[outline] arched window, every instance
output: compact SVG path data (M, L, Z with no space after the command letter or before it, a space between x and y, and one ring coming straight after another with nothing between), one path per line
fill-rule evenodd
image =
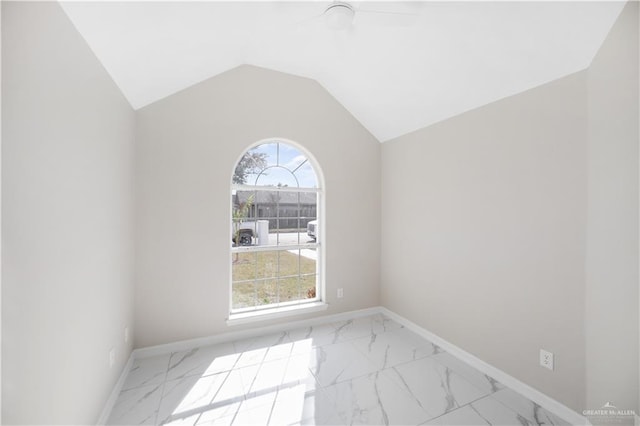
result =
M321 256L320 244L322 192L316 168L307 154L291 143L275 140L260 144L246 151L236 165L232 179L231 192L232 213L231 248L232 277L231 288L231 314L260 311L267 311L275 308L290 307L321 301Z

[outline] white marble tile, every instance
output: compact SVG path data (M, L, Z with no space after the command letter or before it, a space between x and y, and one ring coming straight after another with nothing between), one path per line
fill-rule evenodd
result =
M119 396L108 419L107 424L112 425L125 425L142 424L147 425L156 424L157 414L162 392L163 384L153 384L122 391Z
M305 395L305 385L295 385L297 386L285 387L279 390L277 394L271 416L269 420L269 424L278 426L295 424L301 422L303 418Z
M129 372L126 378L122 389L126 390L138 387L162 383L165 380L167 371L169 365L170 355L163 355L147 358L135 359Z
M400 364L428 356L434 353L435 349L434 345L404 328L400 328L387 332L372 335L352 340L353 345L369 359L379 369L385 369Z
M519 414L499 402L491 396L487 396L470 404L471 408L488 423L492 425L499 425L510 426L515 425L530 426L530 422Z
M295 355L289 358L285 373L282 382L282 386L287 387L298 385L305 385L305 391L309 391L314 390L319 387L318 383L311 371L309 367L310 366L311 354L306 354L304 355Z
M229 416L231 417L218 418L210 420L204 419L204 421L201 417L196 424L198 426L205 425L214 426L212 425L219 426L231 426L234 418L236 417L234 416Z
M288 330L288 336L294 344L292 354L306 353L310 348L336 343L338 338L337 331L333 325L329 324L315 326Z
M418 348L415 349L415 359L418 359L434 355L435 354L441 353L443 351L440 347L436 345L431 343L430 345Z
M232 426L235 415L224 417L217 417L209 419L203 414L198 420L196 424L198 426L204 425L213 426L213 425L218 426Z
M504 386L489 376L483 373L461 360L446 352L442 352L437 354L433 355L433 359L449 368L470 382L479 389L492 393L504 388Z
M172 380L185 377L192 375L198 375L202 376L232 370L240 355L235 351L233 344L227 343L216 345L203 347L171 354L167 375L167 380Z
M335 406L322 390L308 391L304 385L281 388L278 392L269 422L270 425L278 426L285 425L292 425L305 423L312 424L332 424L330 422L339 419L335 410Z
M197 421L200 417L200 413L195 415L184 418L180 418L168 421L164 423L159 423L163 425L180 426L192 426L196 425Z
M244 352L248 350L257 349L268 348L288 342L291 342L291 340L286 332L279 332L256 337L238 340L233 343L236 352Z
M492 394L494 398L526 419L533 425L569 425L571 424L549 412L530 400L511 389L506 388Z
M287 358L291 355L294 343L290 341L286 341L276 345L269 347L264 359L263 362L268 362L278 360L283 358Z
M373 323L373 332L380 333L398 329L403 327L402 325L388 317L382 314L376 314L371 316Z
M243 401L249 392L257 374L259 369L259 365L254 365L235 369L228 373L227 377L213 400L214 403L224 405Z
M229 404L221 405L203 412L197 420L196 425L231 425L241 404L241 401L237 401Z
M209 365L206 370L202 375L207 375L230 371L232 369L237 367L236 365L239 358L241 354L235 353L231 353L222 355L224 354L217 355Z
M158 419L161 423L179 418L186 417L201 412L210 405L229 373L227 372L202 377L198 376L191 376L166 382L164 387L163 394L158 413Z
M249 425L258 425L263 426L268 424L269 415L270 415L271 406L264 405L264 406L257 407L249 410L243 410L238 412L233 421L232 425L242 426Z
M418 403L415 399L402 389L384 373L379 371L371 374L325 388L324 390L335 405L339 416L347 424L372 424L376 425L383 424L418 424L432 417Z
M452 426L483 426L489 424L474 410L468 405L461 408L459 408L441 416L430 420L422 424L427 425Z
M396 322L380 314L356 318L352 320L334 323L333 326L336 328L337 336L336 342L342 342L348 340L369 336L401 328L403 327Z
M478 389L454 372L430 358L424 358L397 366L385 371L404 389L410 393L432 417L439 416L486 395L488 393Z
M233 421L232 425L268 425L269 420L277 392L275 391L244 400L241 404L239 409Z
M238 412L243 411L249 410L261 407L267 405L269 406L269 413L270 413L277 394L277 389L269 392L264 392L258 395L248 397L242 402ZM265 419L265 421L268 420L268 415Z
M309 418L302 421L298 423L291 425L294 426L310 425L321 426L319 425L326 426L346 426L347 424L337 413L330 416L330 417L325 419L323 416Z
M303 417L299 424L330 425L338 425L345 424L337 412L333 403L326 395L324 391L319 390L314 392L307 392L305 396L303 412Z
M414 347L416 352L415 359L417 359L425 356L429 356L443 352L441 348L430 341L404 327L401 328L389 331L403 337L410 345Z
M337 323L303 328L150 358L135 360L107 424L236 425L264 425L407 424L456 425L483 424L540 426L569 424L442 350L432 343L380 314Z
M287 358L283 358L273 361L265 362L261 365L249 392L248 397L251 397L255 395L260 395L266 392L276 392L282 383L286 373L289 359Z
M320 385L324 387L367 374L376 371L376 367L361 353L349 342L344 342L315 348L309 359L309 368Z
M262 347L264 348L248 349L241 353L235 365L236 368L241 368L253 365L258 365L262 363L268 351L269 347Z

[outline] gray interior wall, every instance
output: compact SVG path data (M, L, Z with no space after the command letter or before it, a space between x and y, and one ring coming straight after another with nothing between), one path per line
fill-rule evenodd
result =
M640 411L638 404L638 332L638 220L639 216L638 201L639 191L638 178L639 134L638 81L640 71L638 65L638 2L629 2L598 52L588 71L588 196L586 302L586 351L587 409L597 409L608 401L620 408Z
M382 260L381 301L383 305L498 368L577 410L581 410L584 402L584 299L587 189L586 102L586 72L581 72L488 105L383 144L382 149ZM556 366L553 372L539 366L539 348L554 352Z
M379 269L380 143L317 83L311 80L250 66L240 66L137 111L136 189L137 193L136 258L136 348L242 329L225 325L229 310L230 276L230 187L233 168L244 151L251 145L266 138L279 137L297 142L310 152L319 163L325 178L326 220L326 277L328 310L317 315L330 314L379 305ZM344 298L336 299L336 288L344 288ZM260 321L260 325L270 324L274 321Z
M95 422L131 351L131 342L124 344L123 327L132 325L133 295L132 277L133 163L134 112L56 2L3 2L2 7L2 369L3 424L90 424ZM116 351L116 366L109 368L108 353L112 346Z
M233 164L248 145L272 135L299 141L319 160L327 180L327 291L330 314L382 304L575 409L596 408L608 400L623 408L638 403L638 83L638 4L630 2L588 70L407 135L381 146L321 87L309 80L251 67L238 68L138 111L137 230L131 229L134 113L56 3L2 3L2 282L2 423L93 423L132 348L123 342L123 327L132 325L132 239L137 237L137 347L239 329L226 327L230 268L228 261L228 190ZM549 372L537 366L540 346L556 353L556 372ZM116 347L116 366L109 370L107 352ZM345 299L334 298L337 287L345 288Z

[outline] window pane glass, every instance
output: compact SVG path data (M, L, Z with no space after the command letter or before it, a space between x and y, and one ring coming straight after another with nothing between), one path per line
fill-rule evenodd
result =
M315 254L314 250L300 250L265 251L242 253L235 253L231 256L233 257L232 266L233 282L279 277L298 275L300 270L303 273L315 273L315 260L309 257Z
M237 190L232 196L232 200L234 216L233 233L233 241L239 240L239 245L295 245L313 242L317 232L315 221L317 216L317 194L293 191L261 191ZM310 228L308 222L313 222Z
M307 298L310 289L315 289L315 279L317 263L315 249L298 249L294 250L287 250L241 253L234 253L232 269L233 291L233 309Z
M256 278L260 279L267 278L278 277L278 252L274 251L268 251L266 252L257 252L256 271Z
M303 293L303 297L312 298L316 297L316 274L312 275L300 276L300 286Z
M306 188L318 188L316 175L307 157L294 147L279 143L269 143L257 146L246 152L238 163L234 175L234 182L239 184L277 186L279 182L283 186L298 186Z
M255 280L256 276L256 258L258 253L232 253L232 274L234 282L240 281Z
M299 274L300 261L299 250L291 250L287 251L280 251L280 268L279 275L280 277L295 276Z
M277 280L273 279L274 280L268 280L258 281L256 285L257 293L256 306L273 304L278 302L277 297Z
M274 142L257 146L246 152L236 166L232 183L257 188L240 190L238 186L232 187L231 201L233 214L231 232L232 246L243 249L232 254L232 309L250 309L316 298L317 264L316 250L296 246L317 242L320 232L317 219L319 194L314 192L300 192L298 188L318 188L317 179L313 168L307 157L296 148L283 143Z
M317 261L316 254L317 254L315 249L300 249L300 273L304 275L305 274L315 274L317 271Z
M251 307L255 306L255 282L245 282L243 283L233 283L232 288L232 309L239 309Z
M316 175L311 164L307 160L307 162L303 164L297 169L295 169L294 173L298 181L301 188L316 188L318 187Z
M279 296L280 302L287 302L295 300L304 299L305 295L301 295L298 275L291 277L287 278L283 278L279 280Z
M275 147L275 144L268 144L256 147L248 151L244 154L236 165L232 181L235 184L246 184L253 185L258 174L265 168L275 164L270 162L275 161L276 157L271 155L271 151L275 152L275 148L269 149L269 145L273 145Z
M259 186L286 187L297 188L298 186L297 177L288 169L280 167L271 167L264 170L254 181L247 182L252 185Z
M274 143L269 143L256 146L249 152L253 152L260 153L265 155L267 166L276 166L280 165L278 159L279 161L279 152L280 144L276 142L272 142Z

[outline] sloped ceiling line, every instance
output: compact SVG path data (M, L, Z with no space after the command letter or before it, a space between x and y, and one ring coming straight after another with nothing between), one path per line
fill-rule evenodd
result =
M63 8L135 110L242 64L250 64L317 80L361 122L379 141L386 141L461 113L587 68L622 9L625 2L610 1L528 2L513 1L493 2L354 2L355 9L410 14L410 23L398 26L383 13L357 12L351 29L342 32L327 28L321 16L329 2L147 2L60 2Z

